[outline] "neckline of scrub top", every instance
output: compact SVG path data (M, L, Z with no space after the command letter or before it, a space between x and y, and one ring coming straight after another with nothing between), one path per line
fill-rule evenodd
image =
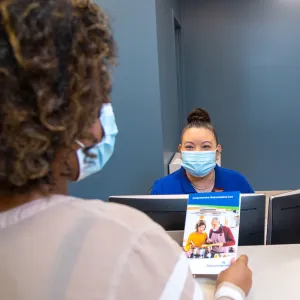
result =
M197 192L194 187L193 187L186 174L185 168L181 167L181 177L182 177L181 181L181 185L182 189L185 194L190 194L197 193ZM217 164L214 170L215 170L215 184L213 189L212 192L223 192L224 190L225 189L221 188L219 183L220 181L220 171L219 173L220 168Z

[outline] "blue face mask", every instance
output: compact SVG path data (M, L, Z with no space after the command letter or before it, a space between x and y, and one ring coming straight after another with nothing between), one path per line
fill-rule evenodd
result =
M88 151L89 153L94 155L94 157L87 157L84 152L85 145L78 141L77 140L77 144L82 148L76 151L79 166L79 176L77 180L78 181L82 180L87 177L96 173L103 169L104 166L113 154L116 137L118 133L118 129L116 123L115 118L112 107L110 103L105 103L102 107L101 114L99 119L104 131L104 136L100 142L90 149Z
M187 172L193 176L198 177L203 177L210 173L215 167L216 165L216 150L214 151L184 151L180 154L182 154L182 166Z

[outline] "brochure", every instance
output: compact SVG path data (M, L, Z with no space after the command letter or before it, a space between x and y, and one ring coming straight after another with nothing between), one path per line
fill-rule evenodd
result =
M192 274L196 275L205 274L218 274L229 267L232 260L236 258L239 233L240 203L240 192L213 192L211 193L190 194L188 202L184 233L183 250L188 258Z

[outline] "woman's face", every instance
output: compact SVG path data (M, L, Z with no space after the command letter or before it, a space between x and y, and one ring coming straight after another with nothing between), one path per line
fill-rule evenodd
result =
M198 226L198 232L201 233L204 231L205 231L205 225L200 225L202 226Z
M182 151L212 151L216 149L217 147L216 141L214 136L212 132L208 129L204 128L188 128L184 133L182 137L182 141L181 148L182 146Z
M218 156L221 151L221 146L217 145L215 137L211 130L204 128L188 128L184 133L182 137L182 143L178 146L179 152L184 151L215 151L217 148L217 158L218 160Z

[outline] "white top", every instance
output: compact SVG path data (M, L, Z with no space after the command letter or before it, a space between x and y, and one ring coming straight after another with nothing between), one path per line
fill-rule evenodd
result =
M85 201L71 197L59 196L54 196L47 199L41 199L0 214L0 299L7 300L108 300L129 300L133 299L154 300L200 300L204 299L202 292L189 270L188 263L179 246L168 236L164 230L145 215L128 207L99 201ZM241 300L245 298L243 292L235 286L225 283L217 292L216 296L210 295L208 299L228 299Z

